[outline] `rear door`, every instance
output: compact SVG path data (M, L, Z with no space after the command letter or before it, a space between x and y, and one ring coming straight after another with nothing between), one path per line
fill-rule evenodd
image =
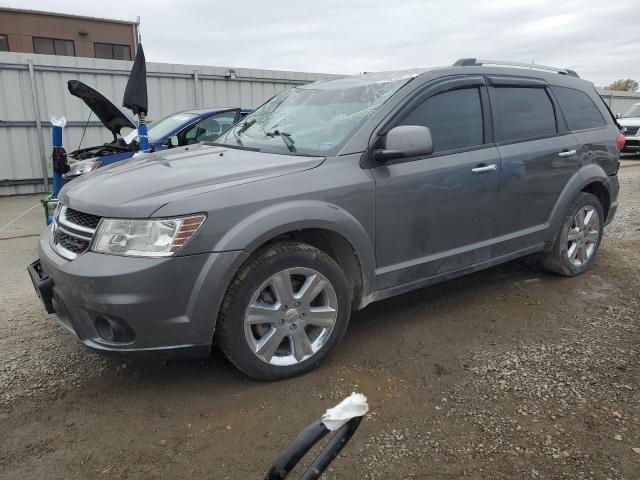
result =
M599 97L596 91L588 92L568 87L553 85L551 90L561 109L568 128L572 131L578 143L578 153L580 164L593 163L599 164L609 176L615 174L618 169L617 143L616 138L618 130L609 125L603 116L610 112L603 112L597 107L595 102L600 102L601 106L605 105Z
M544 241L551 212L562 190L570 178L578 170L577 142L575 136L568 131L547 83L541 80L516 77L488 77L495 139L501 159L501 169L498 206L494 232L496 240L492 253L494 257L538 246Z
M442 275L489 259L493 217L497 201L500 163L497 149L492 143L491 125L488 114L488 100L484 79L480 77L458 77L428 86L406 102L394 120L385 125L377 134L381 139L385 131L398 125L417 125L430 127L435 152L427 156L395 160L372 169L376 184L376 237L377 289L384 289Z

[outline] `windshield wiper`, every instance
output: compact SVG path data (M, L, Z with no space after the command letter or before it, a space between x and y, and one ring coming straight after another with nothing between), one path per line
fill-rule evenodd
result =
M296 152L295 143L293 139L291 138L291 134L277 130L270 132L265 132L266 137L273 137L278 136L282 138L287 147L290 152Z
M237 143L241 146L243 146L242 142L239 137L249 128L257 121L255 119L251 119L241 124L239 123L232 128L232 132Z

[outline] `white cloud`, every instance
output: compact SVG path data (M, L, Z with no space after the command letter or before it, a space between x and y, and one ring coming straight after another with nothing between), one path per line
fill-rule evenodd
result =
M640 9L636 0L619 0L607 3L600 0L526 0L466 1L444 0L406 0L399 2L376 0L269 1L259 0L228 1L192 0L175 1L113 0L107 3L58 0L54 8L64 12L94 16L133 19L141 15L141 30L148 61L184 63L338 73L346 73L450 64L460 57L471 57L514 60L573 68L583 77L601 85L619 78L640 78ZM51 9L53 4L47 0L22 0L0 3L18 8Z

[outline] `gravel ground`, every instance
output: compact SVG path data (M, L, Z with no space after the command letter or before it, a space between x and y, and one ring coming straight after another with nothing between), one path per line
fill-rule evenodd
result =
M250 381L237 372L216 352L208 361L134 361L100 357L84 349L48 316L37 302L24 267L36 256L36 235L43 226L38 207L9 228L0 231L0 288L0 327L4 333L0 345L0 478L181 478L261 478L271 462L297 433L327 408L354 390L367 394L372 411L350 444L334 463L326 478L454 478L637 479L640 468L640 295L640 166L632 163L621 170L621 204L616 220L608 227L602 249L592 269L580 278L566 279L545 273L534 259L524 259L375 304L354 316L348 333L338 352L323 368L303 377L271 384ZM38 201L35 197L0 199L0 226Z

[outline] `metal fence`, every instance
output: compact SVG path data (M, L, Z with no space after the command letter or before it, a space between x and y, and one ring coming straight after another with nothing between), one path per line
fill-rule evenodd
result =
M633 105L640 102L640 92L629 92L613 91L601 89L596 89L602 98L603 98L614 114L620 113L623 114Z
M51 174L50 155L51 149L50 116L65 116L68 122L64 132L64 144L68 152L78 148L83 131L87 126L82 146L98 145L111 140L111 135L94 116L89 120L90 111L81 100L69 94L66 84L69 79L77 79L93 86L116 104L120 105L132 63L112 60L0 52L0 195L31 193L48 191L48 178ZM238 107L255 108L277 93L290 87L315 81L332 75L310 73L206 66L147 63L149 104L151 108L147 118L152 121L181 110L208 107Z

